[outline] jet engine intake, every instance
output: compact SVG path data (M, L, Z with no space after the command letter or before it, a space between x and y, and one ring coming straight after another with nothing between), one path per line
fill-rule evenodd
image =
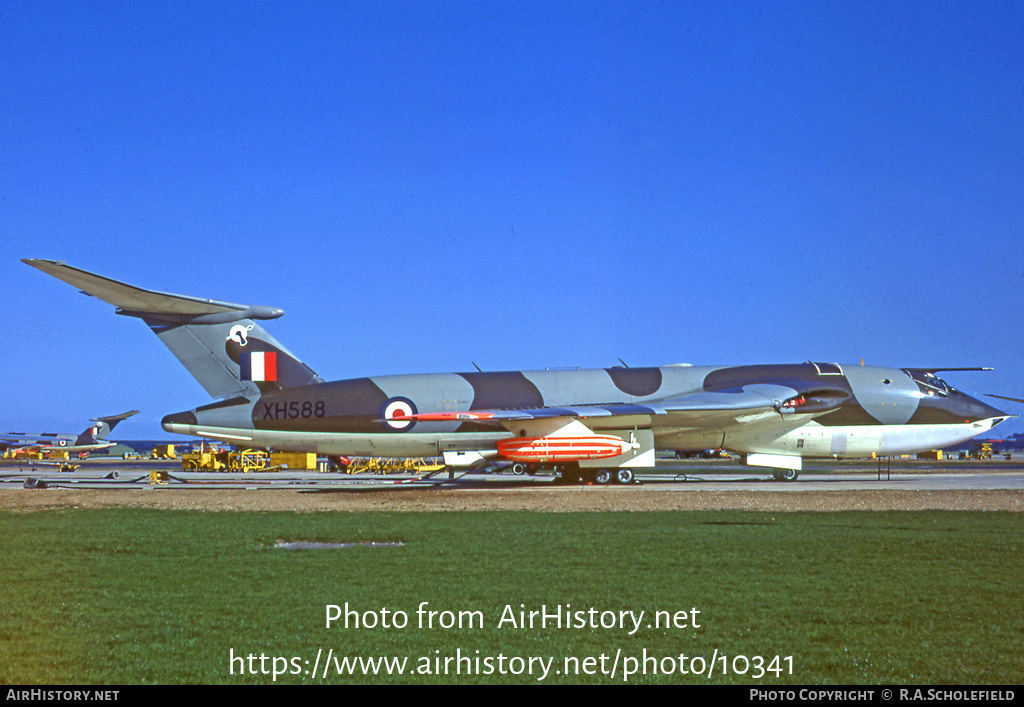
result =
M839 407L851 397L849 393L841 390L831 389L819 389L802 393L787 399L776 404L776 410L782 414L801 413L820 413L830 411Z

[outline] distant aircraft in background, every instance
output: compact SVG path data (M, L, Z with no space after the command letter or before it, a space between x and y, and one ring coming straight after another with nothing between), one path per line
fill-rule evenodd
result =
M717 366L672 365L660 367L390 375L326 382L254 321L281 317L283 310L145 290L55 261L31 259L24 262L117 307L116 313L142 319L217 402L166 416L161 423L165 431L215 439L244 446L337 455L401 457L442 456L449 467L472 468L489 460L507 460L528 471L552 467L565 478L624 483L634 480L634 469L655 466L655 450L725 449L739 454L746 464L775 469L776 479L795 479L804 458L850 458L893 455L944 448L987 431L1010 416L951 387L935 373L986 368L891 368L811 362L779 365Z
M12 432L0 436L0 451L12 450L17 454L35 452L46 454L57 452L75 453L84 458L91 452L112 447L117 443L104 439L118 423L140 412L134 410L118 415L96 418L91 420L92 424L78 435L72 434L50 433L29 434L18 432Z

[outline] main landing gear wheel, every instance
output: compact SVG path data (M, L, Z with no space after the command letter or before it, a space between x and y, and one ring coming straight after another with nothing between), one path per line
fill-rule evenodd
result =
M626 469L618 469L615 474L615 482L619 484L629 484L635 482L635 477L634 472L630 469Z
M793 469L773 469L773 478L778 481L785 481L789 482L797 480L798 472Z

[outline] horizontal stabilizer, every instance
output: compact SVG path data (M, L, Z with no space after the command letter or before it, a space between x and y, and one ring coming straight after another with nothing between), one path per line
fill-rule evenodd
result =
M91 418L92 421L97 422L105 422L109 424L112 429L118 422L120 422L139 413L138 409L117 415L95 418Z
M70 284L86 294L104 301L118 308L119 313L137 316L152 315L170 315L188 317L230 313L238 318L267 319L281 316L283 310L266 307L258 307L155 291L137 287L71 266L63 262L43 259L23 259L25 263Z

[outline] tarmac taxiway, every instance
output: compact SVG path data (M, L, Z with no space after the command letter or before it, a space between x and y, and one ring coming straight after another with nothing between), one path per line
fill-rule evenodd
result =
M351 490L408 487L484 488L507 489L566 486L552 475L518 476L508 473L437 473L426 475L403 473L380 474L303 471L256 472L207 472L183 471L175 462L95 459L84 461L74 472L63 472L48 463L0 462L0 488L24 488L31 491L52 488L109 489L232 489ZM671 489L797 493L809 491L876 490L936 491L943 490L1024 490L1024 460L944 461L896 460L889 466L870 461L844 461L822 462L807 465L795 482L774 481L769 470L747 467L730 460L681 461L660 459L656 468L637 473L637 485Z

